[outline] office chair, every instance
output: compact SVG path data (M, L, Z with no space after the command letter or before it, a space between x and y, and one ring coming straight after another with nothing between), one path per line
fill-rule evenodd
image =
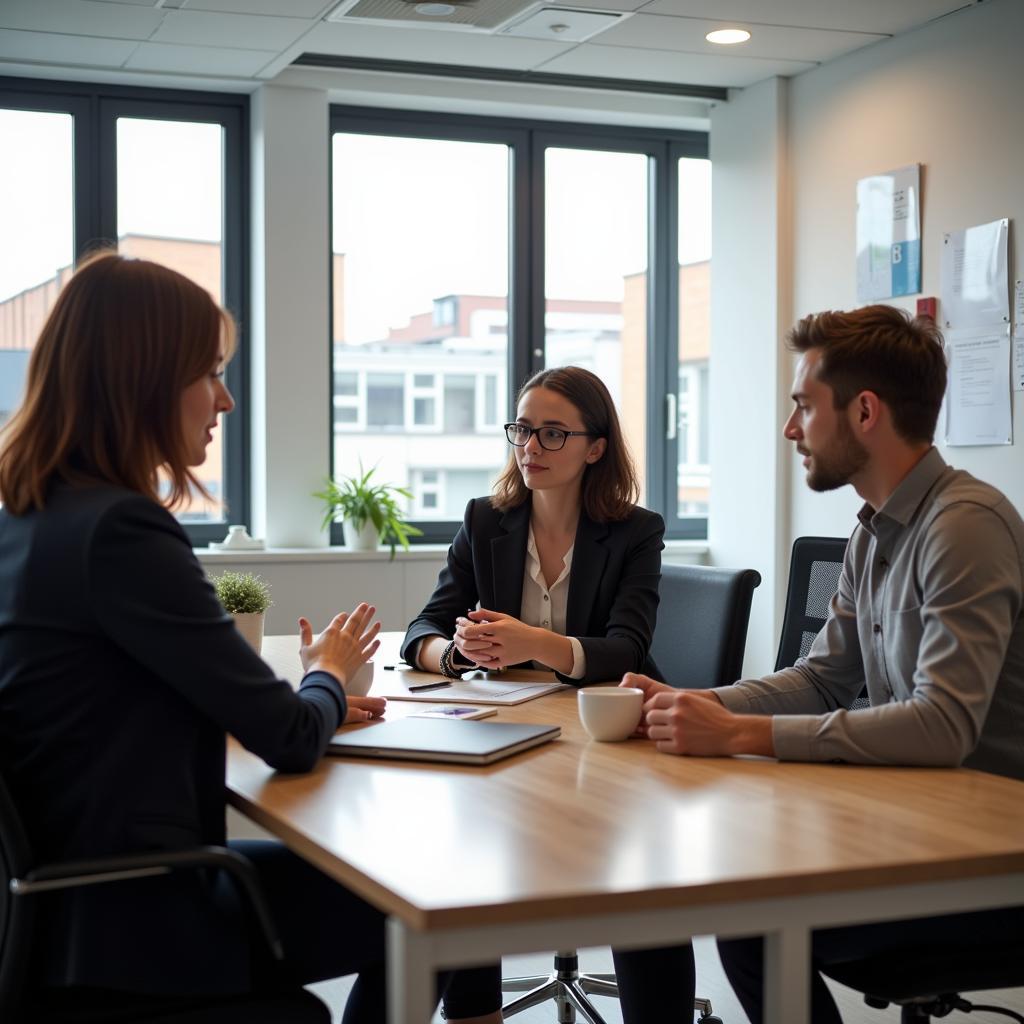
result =
M831 600L837 591L847 544L847 538L801 537L795 541L792 549L784 621L775 668L776 672L791 665L808 653L814 640L826 621Z
M837 591L847 544L847 538L801 537L795 541L792 550L784 620L775 671L792 666L798 659L808 653L814 640L826 621L831 601ZM850 706L851 711L869 706L866 687Z
M211 846L186 850L111 857L33 867L29 844L14 803L0 778L0 1020L36 1024L138 1024L277 1024L285 1019L291 1024L330 1024L330 1015L325 1005L307 991L284 992L176 1001L173 1010L157 997L128 997L115 1008L95 1006L86 1009L60 999L59 992L25 995L25 979L28 971L37 894L93 885L160 876L186 869L219 868L233 879L274 962L283 960L283 951L253 864L231 849Z
M757 571L663 565L658 618L650 653L666 682L678 687L705 688L732 683L740 677L753 592L762 580ZM556 951L552 974L504 979L501 986L505 991L525 993L502 1006L504 1019L551 999L557 1004L559 1024L573 1024L577 1010L588 1024L606 1024L588 995L618 996L615 974L580 974L577 951ZM695 999L700 1024L722 1024L708 999Z
M864 1003L873 1008L884 1009L890 1004L901 1006L901 1024L926 1024L934 1017L944 1017L954 1010L966 1013L977 1011L1004 1015L1024 1024L1024 1016L998 1006L973 1004L959 995L960 991L983 991L989 989L1019 987L1024 985L1024 942L993 944L980 935L972 941L965 935L963 945L902 950L826 967L823 972L838 982L864 994Z

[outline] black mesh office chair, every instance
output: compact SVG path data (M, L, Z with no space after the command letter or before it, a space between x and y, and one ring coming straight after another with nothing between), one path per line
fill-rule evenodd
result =
M795 540L792 551L784 620L775 671L789 667L808 653L815 638L825 623L831 601L837 590L847 544L847 538L803 537ZM867 707L869 703L866 687L850 706L851 710Z
M837 591L847 543L847 538L801 537L795 541L792 550L784 620L775 671L792 666L799 658L806 655L827 617L831 600Z
M702 688L730 684L740 677L753 592L762 580L755 570L735 570L694 566L663 566L658 617L651 652L664 680L677 687ZM578 1011L588 1024L605 1024L604 1019L589 999L590 995L618 996L615 974L580 974L576 950L556 952L552 974L504 979L501 986L505 991L525 993L502 1006L504 1018L552 999L557 1004L559 1024L572 1024ZM713 1013L710 1000L695 999L700 1024L723 1024Z
M327 1006L305 991L176 1001L172 1012L165 1001L143 997L120 1000L117 1006L86 1006L61 1000L59 993L26 993L25 984L31 949L36 894L96 884L108 884L200 868L219 868L229 873L248 905L255 925L276 961L283 959L281 946L253 864L235 851L219 847L205 847L189 850L124 856L33 867L29 844L11 796L0 778L0 1021L37 1024L215 1024L331 1024Z

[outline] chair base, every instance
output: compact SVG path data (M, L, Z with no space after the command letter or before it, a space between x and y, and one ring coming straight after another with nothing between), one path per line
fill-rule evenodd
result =
M507 1019L522 1011L550 1000L555 1001L557 1012L557 1024L576 1024L577 1012L586 1024L607 1024L588 996L593 995L618 996L618 989L614 974L579 974L578 954L574 951L561 951L555 954L554 969L550 974L502 979L502 990L525 993L502 1005L502 1018ZM700 1012L699 1024L722 1024L720 1019L713 1016L711 1002L703 999L694 999L694 1008Z

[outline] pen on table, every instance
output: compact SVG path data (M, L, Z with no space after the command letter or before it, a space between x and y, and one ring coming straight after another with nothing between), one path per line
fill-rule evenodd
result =
M434 682L419 684L413 684L408 686L409 692L419 692L432 690L451 686L452 684L446 680L441 682Z

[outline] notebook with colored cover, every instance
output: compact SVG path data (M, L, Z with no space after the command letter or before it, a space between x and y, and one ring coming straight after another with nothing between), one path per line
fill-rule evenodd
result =
M327 749L328 754L391 759L400 759L480 765L486 765L557 738L561 734L558 726L476 721L451 721L408 717L394 721L379 723L355 730L344 730L333 737Z

